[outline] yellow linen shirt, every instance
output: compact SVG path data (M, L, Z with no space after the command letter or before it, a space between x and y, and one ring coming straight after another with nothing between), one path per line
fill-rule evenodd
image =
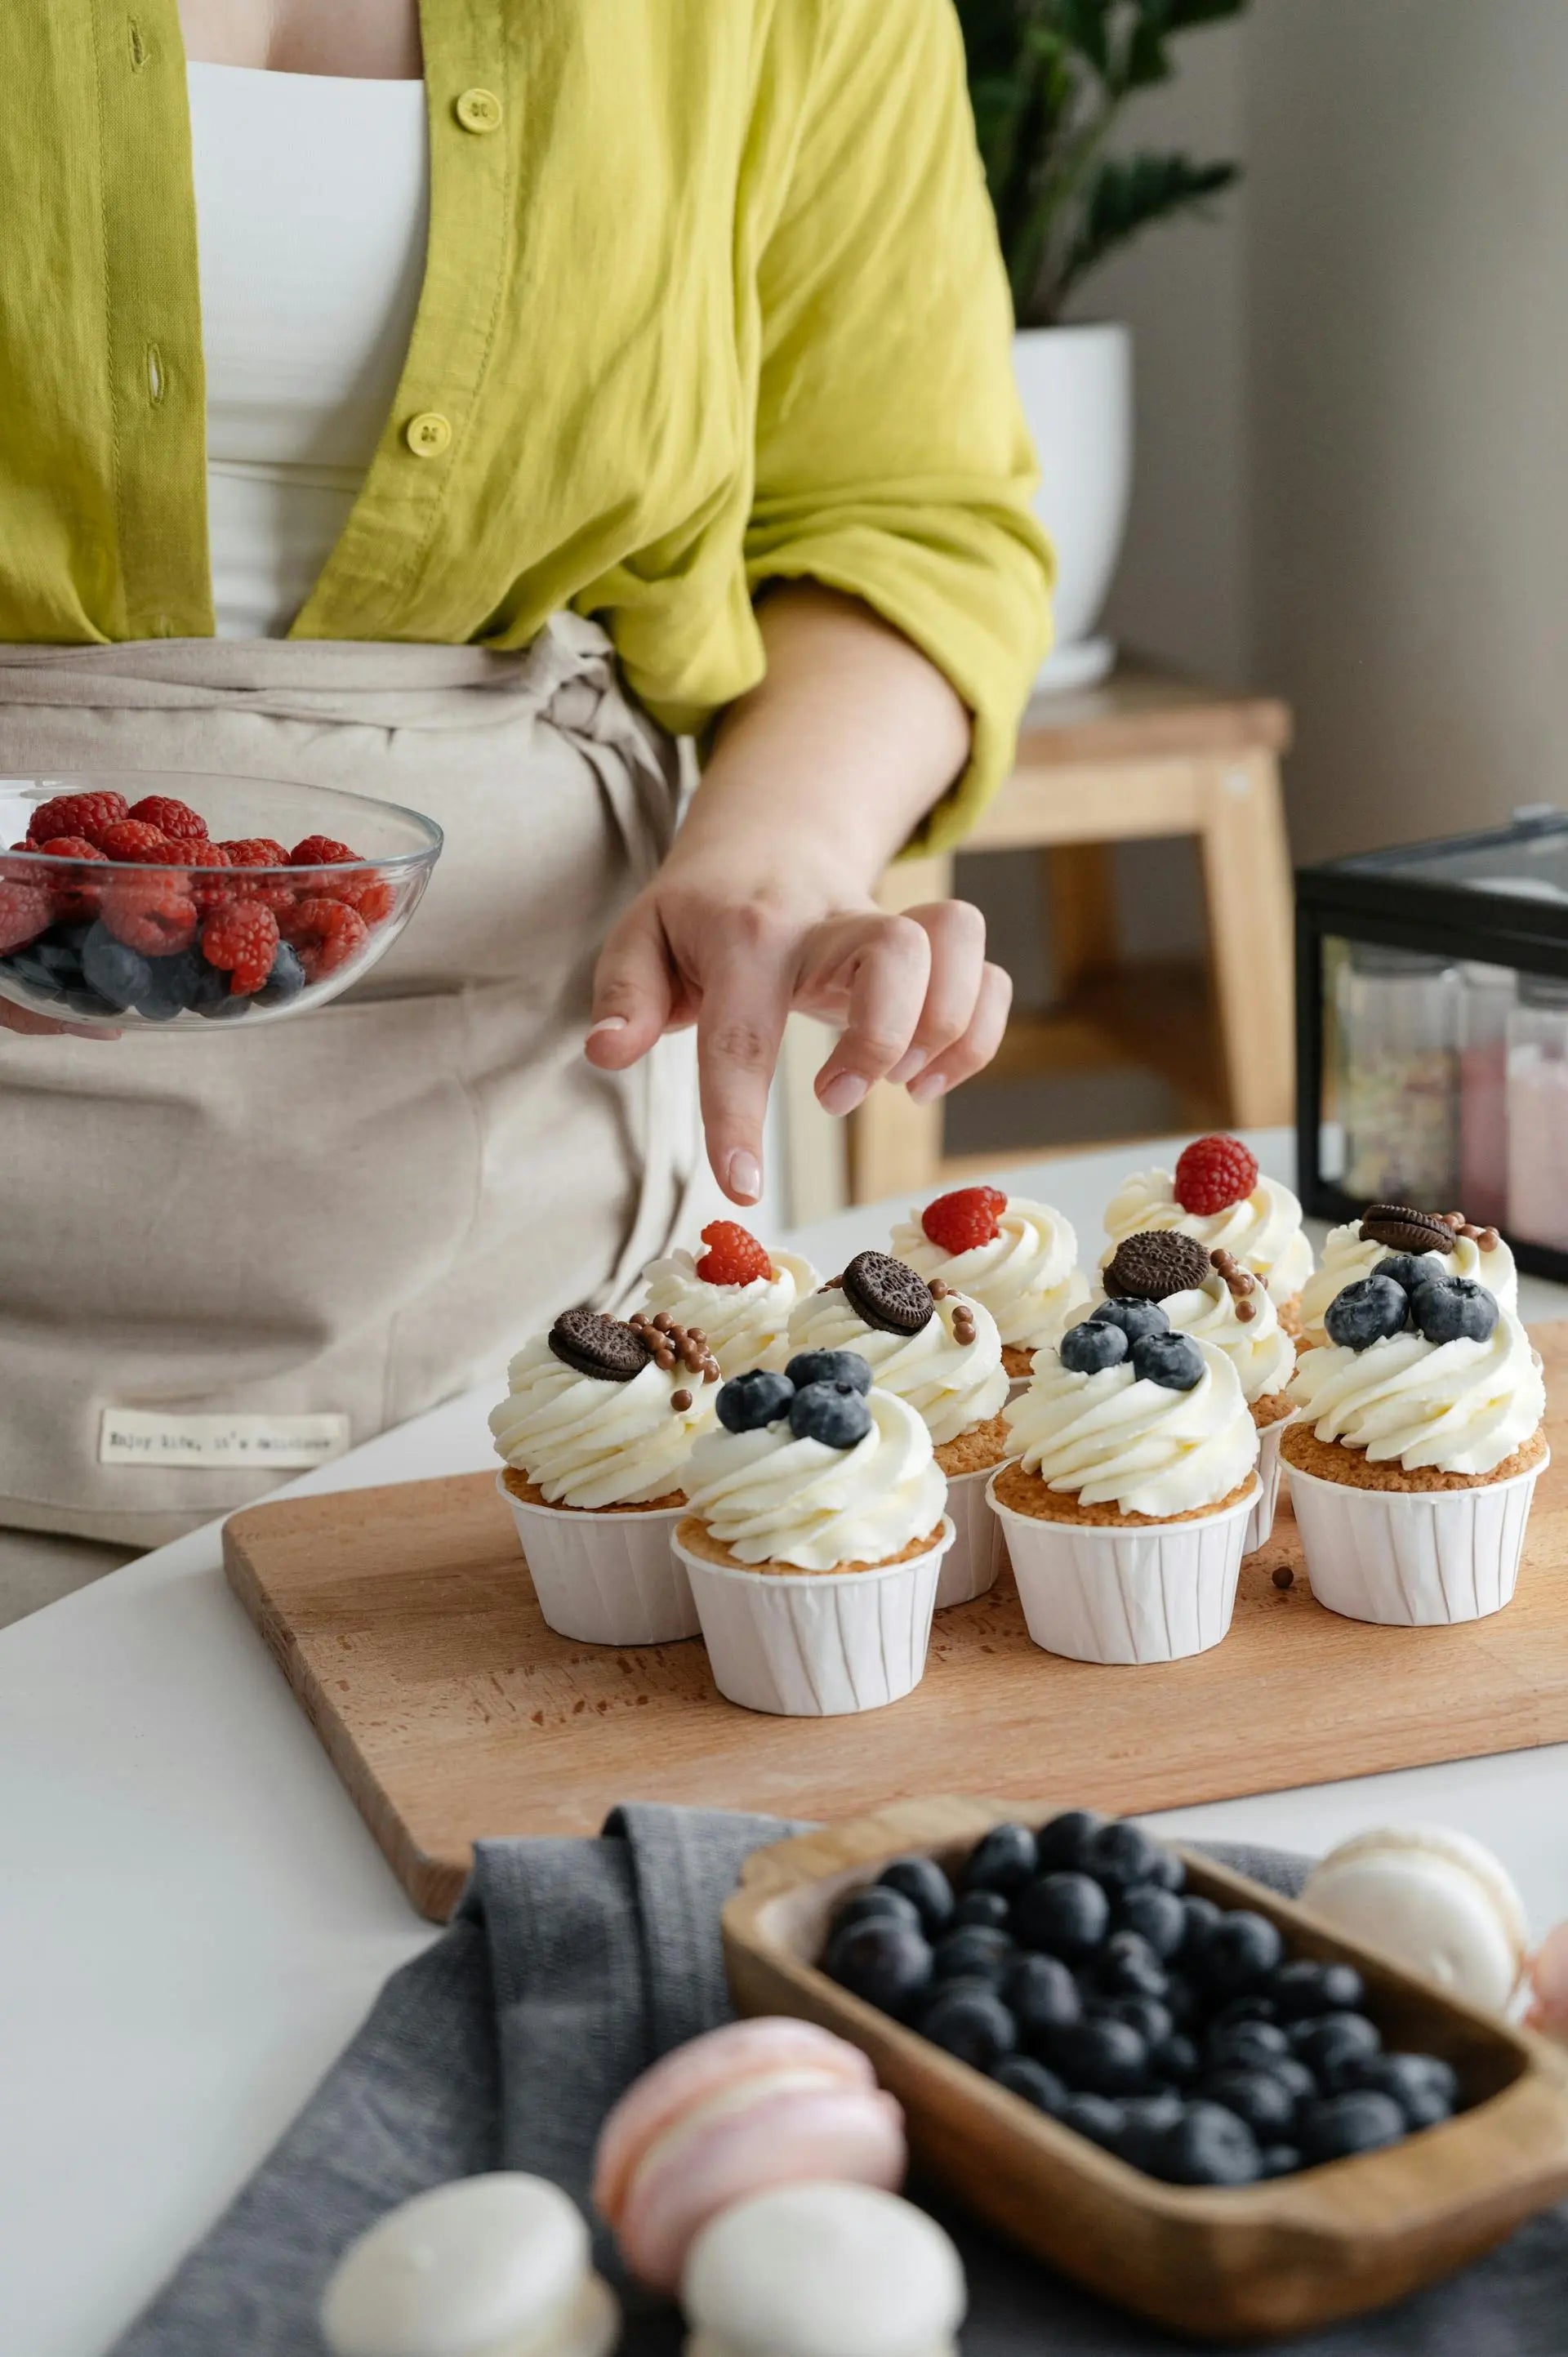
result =
M768 580L808 576L866 600L941 666L976 718L972 768L924 833L928 845L953 839L1006 770L1017 715L1045 644L1048 555L1030 512L1034 464L1009 371L1010 310L965 93L961 44L950 0L422 0L433 193L425 281L401 382L360 496L291 635L521 646L561 608L597 617L612 633L631 690L671 728L693 731L763 674L753 597ZM0 8L0 641L95 642L213 632L205 503L205 401L185 62L175 0L14 0Z

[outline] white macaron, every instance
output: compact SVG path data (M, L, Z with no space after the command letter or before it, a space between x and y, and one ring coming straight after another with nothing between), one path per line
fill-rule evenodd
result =
M388 2213L350 2245L328 2285L320 2310L321 2332L333 2357L607 2357L619 2337L619 2312L614 2295L592 2269L588 2229L573 2201L553 2183L527 2174L499 2172L459 2180L427 2191Z
M968 2301L960 2256L948 2235L926 2214L895 2194L855 2182L802 2182L773 2189L729 2208L703 2230L691 2249L682 2278L682 2301L693 2330L687 2357L957 2357L956 2334Z
M1483 1844L1459 1832L1435 1825L1371 1829L1337 1846L1313 1868L1302 1893L1302 1902L1349 1935L1435 1983L1448 1994L1487 2010L1504 2012L1518 1986L1529 1946L1528 1924L1521 1900L1504 1866Z

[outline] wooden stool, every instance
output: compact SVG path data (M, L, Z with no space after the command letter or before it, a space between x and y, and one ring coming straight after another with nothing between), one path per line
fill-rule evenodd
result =
M1271 1126L1293 1118L1293 892L1277 765L1291 734L1288 709L1274 699L1230 696L1146 665L1128 663L1097 689L1040 701L1026 716L1015 771L963 845L965 852L1042 852L1058 1000L1045 1015L1016 1011L990 1077L1004 1081L1132 1066L1155 1071L1175 1087L1186 1125ZM884 1082L850 1120L846 1175L824 1188L822 1136L811 1118L810 1088L789 1087L791 1175L816 1216L840 1187L851 1202L919 1192L1004 1160L1037 1158L1041 1146L958 1162L943 1162L943 1100L925 1108ZM1207 907L1207 964L1118 963L1112 845L1134 837L1198 837ZM884 879L883 905L899 909L947 896L952 888L952 856L900 863ZM798 1053L821 1055L820 1042L808 1041Z

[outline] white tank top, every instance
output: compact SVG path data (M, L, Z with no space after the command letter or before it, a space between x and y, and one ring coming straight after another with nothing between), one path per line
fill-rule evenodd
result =
M191 63L188 75L207 393L209 534L217 632L221 638L285 636L342 530L392 404L420 296L428 224L428 161L424 84L415 81L364 81Z

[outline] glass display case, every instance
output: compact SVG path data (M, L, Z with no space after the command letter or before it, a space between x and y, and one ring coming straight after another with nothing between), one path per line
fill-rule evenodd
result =
M1506 829L1335 860L1296 872L1298 1164L1304 1205L1320 1218L1348 1220L1375 1200L1402 1200L1502 1228L1525 1270L1568 1282L1568 812L1542 808L1519 813Z

